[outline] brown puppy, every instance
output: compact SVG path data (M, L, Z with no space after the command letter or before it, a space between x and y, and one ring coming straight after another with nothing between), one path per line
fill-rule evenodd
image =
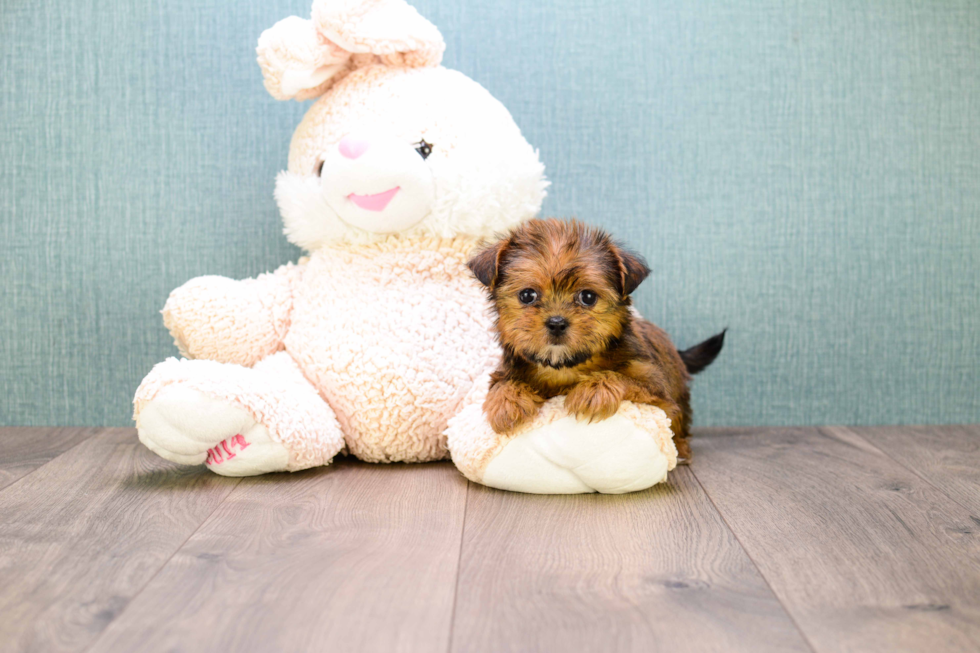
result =
M504 434L533 417L546 399L564 394L566 411L582 419L599 420L613 416L623 400L659 406L670 418L680 459L689 460L691 455L687 440L691 415L688 386L689 378L712 362L722 348L725 331L690 349L679 353L663 330L640 317L631 307L630 295L650 272L642 258L618 247L606 232L577 223L550 219L525 222L501 241L482 250L468 263L471 270L488 289L496 314L496 327L504 358L493 376L484 409L493 430Z

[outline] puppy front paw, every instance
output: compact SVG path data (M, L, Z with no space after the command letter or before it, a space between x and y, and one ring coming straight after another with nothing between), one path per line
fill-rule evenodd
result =
M484 411L490 425L494 431L500 434L508 433L534 417L539 411L543 398L536 394L526 385L508 381L495 384L490 390L484 403Z
M588 422L604 420L616 414L623 399L626 391L624 383L614 375L601 374L580 383L573 388L566 396L564 403L566 411L577 418Z

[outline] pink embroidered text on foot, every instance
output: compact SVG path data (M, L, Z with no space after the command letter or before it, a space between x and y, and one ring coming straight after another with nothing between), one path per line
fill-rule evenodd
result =
M224 440L217 445L208 450L205 465L213 465L222 463L235 457L237 455L231 450L237 447L239 452L250 446L242 434L237 434Z

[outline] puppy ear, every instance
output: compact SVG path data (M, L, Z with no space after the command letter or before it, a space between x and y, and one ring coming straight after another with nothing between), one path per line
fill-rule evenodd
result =
M500 278L503 256L510 245L510 239L504 239L481 250L467 264L469 268L483 285L492 290Z
M618 261L619 273L619 284L622 295L625 297L631 294L648 275L650 271L644 259L640 256L632 252L613 246L613 252Z

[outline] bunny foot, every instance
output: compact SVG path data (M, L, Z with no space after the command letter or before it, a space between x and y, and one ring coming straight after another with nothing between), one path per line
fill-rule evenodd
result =
M216 473L228 476L245 476L281 471L296 471L329 463L345 444L340 427L332 410L305 378L288 353L280 352L265 358L252 368L203 360L168 360L156 366L141 384L134 399L136 421L140 441L164 459L183 464L203 464Z
M208 396L196 390L177 385L164 389L141 410L138 433L140 441L157 455L173 462L195 465L204 463L212 472L226 476L247 476L287 470L289 452L283 445L271 439L267 427L255 421L247 411L242 408Z
M502 435L494 432L487 421L479 402L471 403L452 419L447 430L448 444L454 462L463 474L472 481L500 489L539 494L570 494L595 492L616 494L642 490L664 481L677 462L677 453L669 426L670 421L659 407L622 402L616 415L602 421L590 423L578 420L564 411L564 397L557 397L545 403L536 417L512 433Z

